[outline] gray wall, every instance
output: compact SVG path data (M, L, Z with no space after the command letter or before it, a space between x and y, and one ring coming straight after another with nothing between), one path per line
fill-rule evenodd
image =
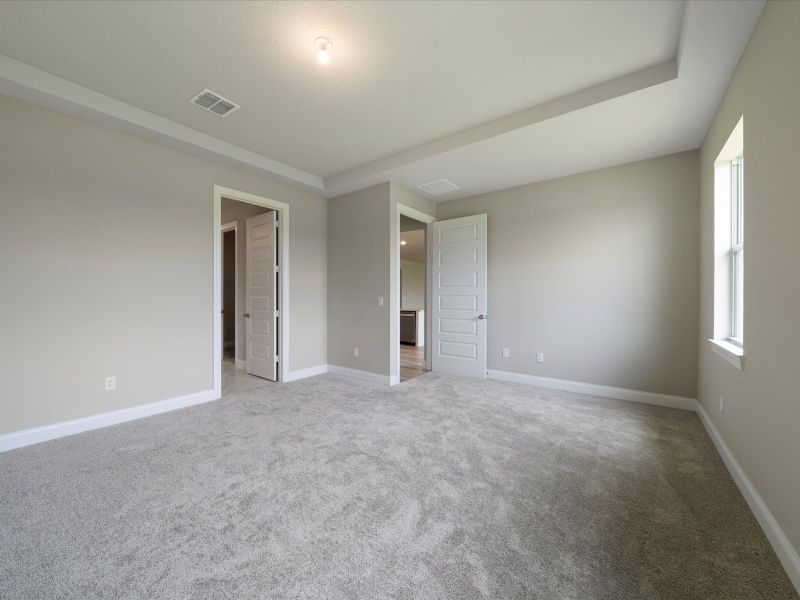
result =
M800 551L800 372L798 366L800 331L800 182L797 173L800 160L800 79L797 74L800 49L800 2L768 2L703 144L701 155L701 311L699 349L699 399L737 459L794 546ZM713 163L740 116L744 115L744 219L745 260L744 277L744 370L738 371L712 352L706 339L713 335ZM724 414L719 411L719 395L725 398Z
M239 302L235 317L235 321L238 326L239 339L236 345L236 359L243 361L247 359L247 332L246 319L242 316L247 310L246 245L246 222L248 218L271 211L271 209L230 199L223 198L221 206L221 224L226 224L235 221L237 225L238 272L237 291Z
M401 308L406 309L424 309L425 305L425 287L426 267L425 263L414 261L401 259L401 271L402 291Z
M386 183L328 200L328 363L335 365L386 375L390 373L390 324L391 294L390 279L390 185ZM353 347L359 347L359 358L353 355ZM378 299L384 297L384 307L378 307Z
M399 272L399 221L397 211L398 202L434 216L435 204L394 183L385 183L328 200L328 362L334 365L361 370L387 376L398 376L397 363L399 352L399 278L393 275ZM360 357L353 357L353 347L359 347ZM384 297L384 307L378 307L378 299Z
M488 213L489 291L488 367L492 369L690 397L696 397L698 302L698 152L692 151L438 204L439 220L481 213ZM545 353L545 363L536 363L536 352ZM511 357L502 358L502 347L510 348Z
M325 200L238 170L8 98L0 97L0 279L2 286L0 365L0 434L212 389L212 187L217 184L288 202L292 209L291 252L291 369L298 369L326 363L326 293ZM117 390L105 393L102 384L106 375L117 376Z
M399 184L391 182L391 199L394 206L398 203L402 204L431 216L436 216L437 204L430 199L421 196Z

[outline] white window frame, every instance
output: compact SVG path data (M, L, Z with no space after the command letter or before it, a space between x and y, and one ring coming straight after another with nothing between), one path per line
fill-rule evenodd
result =
M730 285L731 289L730 332L729 341L733 344L743 348L743 275L744 249L743 226L743 174L744 170L743 153L741 153L731 161L731 243L730 258L731 280Z
M714 164L714 306L713 335L709 340L712 350L727 362L739 369L743 370L744 352L743 318L744 278L744 162L743 117L736 125Z

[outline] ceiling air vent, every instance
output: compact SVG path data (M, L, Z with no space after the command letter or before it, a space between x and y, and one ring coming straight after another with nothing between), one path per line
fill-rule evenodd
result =
M446 179L441 179L417 186L419 189L431 195L439 195L460 189L457 185Z
M217 115L223 117L240 108L240 106L207 89L204 89L191 99L192 103Z

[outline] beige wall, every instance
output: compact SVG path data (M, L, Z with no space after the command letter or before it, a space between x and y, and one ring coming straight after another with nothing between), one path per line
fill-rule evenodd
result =
M488 213L488 369L493 369L689 397L696 396L698 269L698 153L693 151L438 204L439 220L481 213ZM536 364L537 351L545 353L545 363ZM502 347L510 348L511 357L502 358Z
M425 284L426 268L424 263L408 260L401 260L401 272L402 290L401 309L423 309L425 305Z
M390 307L390 243L389 234L390 212L390 185L386 183L328 200L328 363L383 375L389 375L390 339L389 315ZM353 356L353 347L359 347L360 357ZM378 307L378 297L384 297L384 307Z
M325 200L244 172L8 98L0 97L0 280L2 284L0 363L0 434L212 389L212 193L214 183L272 198L291 204L291 369L298 369L326 363L326 293ZM117 390L105 393L102 384L106 375L117 376Z
M800 547L800 357L800 196L800 180L797 175L800 156L800 82L798 67L800 48L800 2L768 2L703 144L701 155L701 300L699 354L699 399L737 459L797 551ZM713 333L713 162L742 114L744 118L744 238L745 242L744 299L745 363L740 372L712 352L706 339ZM719 395L725 398L724 414L719 411Z
M235 319L238 326L239 339L236 345L236 359L243 361L247 359L246 353L247 343L247 331L246 320L242 315L247 312L246 243L246 223L248 218L271 211L271 209L230 199L223 198L221 204L221 225L236 221L237 225L238 272L237 291L239 302Z

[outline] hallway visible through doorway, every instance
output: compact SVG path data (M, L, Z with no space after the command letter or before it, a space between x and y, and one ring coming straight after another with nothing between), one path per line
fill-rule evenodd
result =
M424 365L424 347L417 347L401 344L400 351L400 383L418 376L424 374L425 370Z
M399 287L400 305L399 323L400 363L399 378L400 382L422 375L425 371L426 264L426 224L401 214L399 242L400 246L400 283Z
M278 293L277 211L267 207L223 197L221 201L222 257L222 358L230 358L234 367L271 381L276 381L279 357L277 350L279 316Z

